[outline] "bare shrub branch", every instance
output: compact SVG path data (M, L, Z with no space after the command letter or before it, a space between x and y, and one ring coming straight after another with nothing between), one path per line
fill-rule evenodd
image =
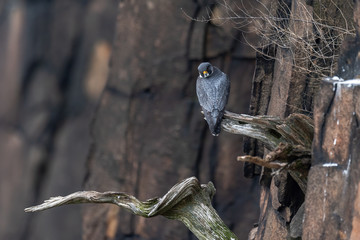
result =
M287 5L285 0L273 1L260 0L246 1L242 1L238 4L228 0L222 0L216 3L218 7L222 8L222 17L218 14L214 15L212 10L208 8L205 15L195 19L191 18L188 14L183 13L193 20L201 22L210 22L216 25L221 25L230 22L237 28L243 32L243 41L257 52L269 58L278 60L280 64L290 64L294 67L294 71L312 75L310 78L316 79L327 76L333 76L336 72L340 46L347 35L355 36L355 30L352 18L353 1L349 0L344 0L337 3L333 0L318 1L314 1L313 6L307 5L304 0L293 1L292 6ZM269 55L264 51L270 44L291 51L292 55L292 61L282 61L275 56ZM258 42L252 42L247 39L247 33L256 33L260 39Z

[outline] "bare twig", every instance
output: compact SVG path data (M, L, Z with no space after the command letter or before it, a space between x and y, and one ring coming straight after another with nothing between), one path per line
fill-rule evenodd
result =
M288 163L280 162L273 162L263 161L265 160L259 157L246 155L247 156L241 156L237 157L237 159L238 161L247 162L253 163L258 165L261 166L269 168L280 169L286 166L287 164Z
M240 29L243 33L243 41L258 53L264 55L268 58L278 60L280 64L293 66L295 71L311 75L314 80L320 77L332 76L337 71L337 63L340 47L346 36L355 36L355 30L352 17L353 11L353 1L349 0L337 1L330 0L326 1L318 1L311 6L307 5L305 0L293 1L293 6L288 5L286 1L260 1L262 0L247 1L247 6L242 0L239 4L226 0L218 0L217 5L223 14L215 14L211 11L207 11L207 15L194 19L184 12L187 17L195 21L204 22L210 22L217 25L221 25L228 22L232 23L234 27ZM292 61L282 61L276 56L268 55L264 50L270 45L274 45L283 49L287 49L291 51ZM260 37L260 41L254 42L249 41L246 37L249 32L254 32Z

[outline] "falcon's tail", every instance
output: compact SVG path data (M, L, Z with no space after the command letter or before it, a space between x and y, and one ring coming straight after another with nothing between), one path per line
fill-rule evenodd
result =
M219 110L215 110L211 112L204 111L205 118L209 126L209 128L213 136L218 136L221 130L221 123L223 115L223 112L217 111Z

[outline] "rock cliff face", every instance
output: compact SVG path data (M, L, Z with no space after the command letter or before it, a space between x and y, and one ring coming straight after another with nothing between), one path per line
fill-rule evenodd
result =
M197 176L201 182L213 181L218 189L214 203L224 221L240 236L246 236L251 227L258 219L258 198L252 181L242 178L242 165L236 161L236 156L241 154L242 138L225 133L218 138L210 137L195 96L196 66L203 60L208 60L229 74L232 80L232 85L229 109L236 112L247 112L255 59L254 52L242 45L240 33L233 26L214 21L207 23L192 21L187 15L196 18L207 17L207 7L211 8L216 16L226 15L223 9L213 3L186 1L148 1L144 4L121 1L57 1L0 1L0 117L0 239L78 239L83 235L84 239L118 238L143 239L192 239L185 227L161 219L141 220L117 209L86 206L82 214L79 207L73 206L36 215L24 215L22 209L50 196L63 195L80 190L84 187L88 189L126 191L142 199L162 195L176 182L190 176ZM112 53L111 68L108 76L108 62ZM93 141L89 133L92 120ZM93 117L97 103L98 108L94 122ZM104 93L100 96L108 78Z
M89 150L90 140L89 127L96 104L107 78L108 64L111 52L117 9L117 1L0 1L0 157L0 239L81 239L81 208L55 210L49 214L27 215L20 209L51 195L65 194L81 189L84 178L86 157Z
M222 11L215 5L198 4L192 1L164 1L153 1L145 5L139 2L121 2L119 6L111 72L97 111L92 130L94 142L88 163L88 176L86 180L86 189L100 191L118 189L135 195L140 199L163 195L174 183L190 176L197 176L201 182L212 180L218 190L214 200L215 206L226 223L240 236L246 237L253 223L257 222L257 200L251 187L251 181L241 177L242 165L236 162L236 156L241 153L241 137L233 136L224 132L217 138L212 137L203 118L195 93L195 84L197 76L197 65L204 60L208 60L228 74L232 80L229 108L237 112L246 112L248 107L248 99L254 66L254 55L244 55L240 42L234 40L232 36L239 34L234 28L226 24L219 26L191 20L187 15L196 18L206 17L206 8L210 6L215 11ZM188 230L179 223L160 218L150 219L141 219L115 207L93 206L86 206L84 212L84 239L120 238L135 239L189 239Z
M143 200L156 196L161 196L174 184L190 176L196 176L202 182L213 181L217 189L213 204L224 221L241 239L245 239L253 223L259 222L249 235L251 239L360 239L359 147L360 92L358 82L321 82L319 72L313 73L315 56L304 54L303 42L292 42L282 47L271 44L261 46L255 69L255 53L245 46L241 29L222 18L239 6L247 8L246 1L233 1L234 5L223 5L210 1L103 1L99 0L79 1L60 0L18 1L0 1L0 233L0 239L108 239L194 239L180 223L168 221L163 218L145 219L135 217L115 206L85 206L82 211L76 206L52 210L41 214L27 215L21 210L53 195L65 195L83 188L101 191L125 191ZM242 166L234 160L241 154L242 138L223 132L217 139L211 136L202 117L195 93L196 67L203 60L210 61L229 75L232 81L228 110L240 113L246 112L250 101L250 114L285 117L292 113L303 113L314 117L315 129L311 167L306 193L285 170L274 177L269 170L246 164L245 175L249 177L261 174L260 197L255 191L257 184L241 176ZM262 0L262 7L273 3L266 13L290 19L278 22L282 27L287 26L298 39L305 39L310 35L316 50L327 46L307 17L314 15L328 19L348 24L353 9L357 37L349 37L344 43L339 64L338 76L346 79L359 78L359 1L353 8L342 8L352 0L320 1L278 1ZM261 155L264 148L253 141L248 141L244 152ZM334 59L327 58L315 67L336 66ZM251 33L245 41L256 40ZM191 21L210 17L210 21ZM327 7L327 3L336 4L337 8ZM338 10L346 9L341 15Z
M359 124L360 116L360 80L358 79L345 81L337 76L323 81L316 99L314 108L315 134L313 144L313 154L312 167L309 174L308 185L308 189L305 202L305 213L303 231L303 239L358 239L360 236L360 228L359 215L360 211L359 198L359 184L360 180L359 169L360 154L359 150L360 138L360 128ZM342 73L340 76L355 78L359 76L358 51L356 52L347 48L352 44L345 43L343 51L342 58L351 60L358 63L353 65L349 64L343 65L341 60L339 68ZM347 68L349 72L341 71L342 68ZM355 40L357 47L359 46L360 42ZM354 43L354 38L350 41Z
M251 100L251 113L255 115L262 114L285 117L294 112L298 112L314 116L315 124L315 134L313 147L312 166L309 176L306 196L300 191L299 187L288 173L284 172L273 177L270 171L265 169L261 174L261 184L260 217L259 226L252 231L252 239L285 239L289 238L320 239L348 239L358 231L355 202L358 180L356 169L353 173L353 183L346 179L347 168L353 165L349 159L353 159L352 146L357 143L358 128L356 110L358 106L357 87L350 85L344 88L345 85L328 83L321 86L321 74L327 75L336 72L336 68L329 72L330 66L325 57L320 65L324 72L315 71L313 60L321 56L306 57L302 59L303 54L313 54L302 47L302 42L296 41L297 37L304 39L311 45L312 37L318 33L312 28L318 24L313 22L319 15L324 22L332 18L328 23L343 27L344 23L352 26L352 7L343 8L347 4L353 4L348 1L339 1L327 2L326 10L322 7L325 2L315 1L271 1L273 12L289 20L270 26L277 29L285 29L295 34L295 38L281 38L288 44L285 48L275 42L261 49L263 54L258 55ZM343 45L342 56L339 60L339 76L350 79L358 76L358 46L357 38L350 37ZM251 140L246 143L246 152L261 155L263 148ZM259 173L258 169L251 164L247 164L245 172L248 177ZM321 49L326 39L318 38L314 45ZM337 42L331 51L338 54L341 41ZM340 106L344 106L344 110L338 110L339 118L333 112ZM358 5L355 5L355 22L359 22L357 19ZM345 16L338 18L336 12L346 12ZM336 67L337 59L333 58L333 63ZM301 223L305 213L304 227ZM309 14L316 17L308 19ZM318 101L314 104L314 95ZM349 215L354 209L355 215ZM270 1L264 1L265 4L270 4ZM308 24L310 19L314 24ZM327 232L327 227L332 229ZM355 230L351 233L352 226Z

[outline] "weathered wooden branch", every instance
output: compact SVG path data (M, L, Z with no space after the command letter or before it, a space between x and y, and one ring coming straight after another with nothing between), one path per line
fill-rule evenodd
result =
M304 193L306 192L307 180L308 172L310 168L311 164L311 152L307 149L300 145L291 146L290 144L280 143L278 147L273 151L272 151L263 159L259 157L249 156L240 156L236 159L239 161L254 163L261 166L273 169L279 169L272 174L276 174L280 171L284 170L288 170L290 174L297 183Z
M241 156L237 157L237 159L238 161L247 162L253 163L264 167L270 168L279 169L283 168L287 166L287 163L274 161L266 161L266 160L256 156L245 155L247 156Z
M225 112L222 127L225 131L236 134L240 134L246 136L257 139L264 143L269 150L275 150L281 142L293 145L301 145L305 149L310 151L314 132L313 121L310 117L302 114L292 114L284 120L277 117L265 116L252 116L244 114L238 114L226 111Z
M261 166L279 170L274 173L286 169L298 184L304 193L306 191L307 179L308 174L311 164L311 148L314 131L313 120L308 116L301 114L292 114L284 120L277 117L265 116L252 116L244 114L237 114L226 111L224 115L222 126L224 130L235 134L239 134L260 140L271 152L266 155L264 159L258 157L248 156L239 156L236 160L253 163Z
M53 197L48 200L45 200L43 204L31 207L25 209L25 212L33 212L45 210L51 208L69 204L88 203L108 203L115 204L132 212L133 214L148 218L161 215L167 218L182 221L197 238L201 240L207 240L211 239L218 240L237 240L238 238L231 232L218 215L216 211L211 204L211 200L216 191L212 182L200 185L198 181L195 177L191 177L182 181L171 188L163 197L150 199L146 201L141 201L133 196L119 192L111 192L81 191L65 196Z

